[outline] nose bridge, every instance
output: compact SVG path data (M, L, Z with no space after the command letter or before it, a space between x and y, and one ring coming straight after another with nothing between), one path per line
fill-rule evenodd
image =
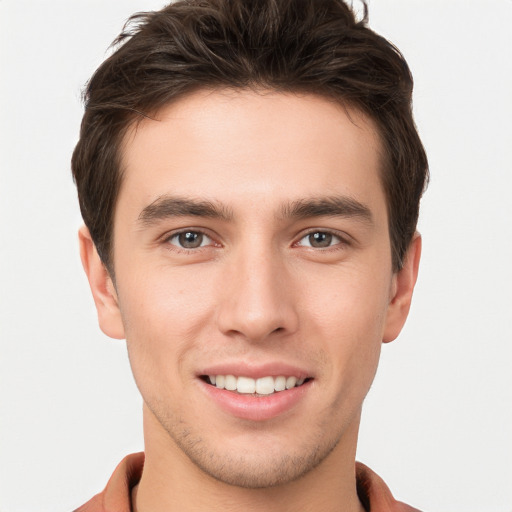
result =
M236 333L252 341L260 341L266 339L270 334L278 332L285 333L293 332L297 326L297 318L295 312L293 297L285 264L279 251L268 241L260 241L254 242L238 247L229 258L228 280L224 293L224 300L220 306L219 317L219 327L225 333Z

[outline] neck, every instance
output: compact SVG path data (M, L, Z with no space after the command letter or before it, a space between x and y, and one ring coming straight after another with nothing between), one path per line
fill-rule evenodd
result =
M230 485L214 478L201 470L188 458L163 429L154 416L145 407L144 415L145 452L146 456L143 473L139 483L132 492L133 512L159 512L175 510L182 512L193 512L207 510L211 512L226 512L243 510L249 512L290 512L298 510L305 512L365 512L357 496L355 473L355 452L359 419L345 431L340 441L328 456L315 468L296 480L272 487L260 488L246 488Z

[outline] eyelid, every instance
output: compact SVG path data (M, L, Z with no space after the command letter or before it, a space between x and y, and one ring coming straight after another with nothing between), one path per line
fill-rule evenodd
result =
M351 237L347 234L334 229L324 228L310 228L298 236L297 241L292 245L294 246L311 248L317 250L327 250L339 248L339 246L346 246L351 245ZM324 233L329 234L339 239L339 242L333 244L333 245L323 248L316 248L309 245L303 245L299 243L305 238L314 233Z
M165 244L171 245L175 250L187 252L196 252L200 249L203 249L209 247L220 247L221 245L216 239L216 237L207 229L198 227L188 226L189 227L180 228L167 232L160 237L160 241ZM195 248L189 248L181 247L177 244L171 243L171 239L180 235L180 234L191 232L201 234L209 239L211 243Z
M180 228L164 233L159 239L161 243L172 245L175 250L186 252L196 252L200 249L211 247L221 247L222 245L214 234L208 229L191 226ZM339 246L347 246L352 244L351 237L347 233L339 231L335 229L327 228L310 228L299 234L292 246L297 247L304 247L319 250L327 250L339 248ZM186 248L170 242L171 239L183 233L192 232L201 234L209 239L211 243L195 248ZM300 244L301 240L314 233L327 233L339 239L339 241L328 247L322 248L317 248Z

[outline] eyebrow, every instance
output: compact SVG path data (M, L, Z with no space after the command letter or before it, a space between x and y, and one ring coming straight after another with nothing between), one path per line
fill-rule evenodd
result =
M138 220L146 226L171 217L183 217L190 216L224 220L229 221L233 219L233 212L223 204L208 200L191 198L186 198L167 195L163 195L144 208L139 215ZM278 217L286 219L301 219L319 217L344 217L355 218L369 224L373 223L371 211L367 206L348 196L329 196L327 197L301 199L284 204L280 209Z
M200 217L225 220L230 220L233 216L231 211L223 205L208 200L185 198L166 195L159 197L154 201L143 209L139 215L138 220L145 225L149 225L170 217L183 217L187 216Z
M344 217L355 218L369 224L373 224L373 217L370 208L358 201L348 196L329 196L325 197L297 200L285 205L281 209L281 216L285 218L293 218L298 219L320 217Z

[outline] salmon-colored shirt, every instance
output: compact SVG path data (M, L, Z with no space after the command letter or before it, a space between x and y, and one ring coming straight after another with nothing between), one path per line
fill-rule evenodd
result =
M144 453L140 452L125 457L115 470L104 491L98 494L85 504L73 512L131 512L131 489L140 481L144 462ZM358 494L363 505L368 512L420 512L420 511L394 499L389 489L382 479L365 465L360 463L356 463L356 473Z

